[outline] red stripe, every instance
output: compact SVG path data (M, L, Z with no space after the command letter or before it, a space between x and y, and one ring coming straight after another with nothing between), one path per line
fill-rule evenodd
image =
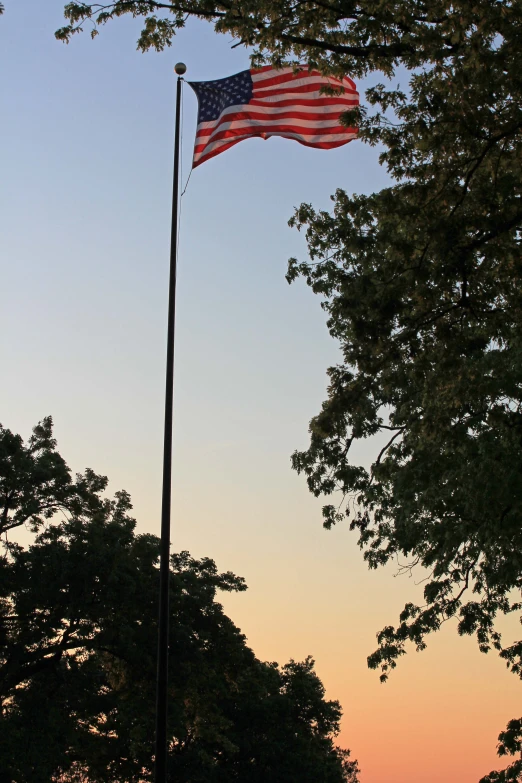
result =
M289 83L297 78L303 78L309 73L305 71L299 71L297 75L291 72L275 75L271 78L265 79L261 81L253 81L253 85L254 89L258 88L259 89L283 83ZM317 75L315 74L309 74L312 75Z
M294 81L313 77L321 79L326 82L331 81L342 87L342 82L338 79L334 77L324 77L316 70L310 71L306 70L302 70L295 73L289 72L275 76L271 78L260 81L253 81L253 85L254 89L263 89L275 85L286 84L290 84Z
M328 142L308 142L302 139L297 139L293 136L286 137L297 141L305 146L323 149L330 149L338 147L343 145L347 142L345 140L341 140Z
M254 85L253 93L253 97L261 98L267 96L274 96L288 94L292 95L294 94L309 93L314 92L321 96L324 94L319 92L322 85L314 84L306 84L298 85L300 86L289 84L291 85L283 85L283 88L266 90L259 88Z
M271 117L265 113L249 112L239 112L227 115L221 118L220 122L211 127L200 128L197 132L198 137L211 135L220 124L227 122L243 121L247 122L252 120L266 122L270 120L275 121L291 119L297 119L313 121L328 121L329 119L338 121L342 111L337 111L332 113L322 112L309 113L292 111L282 112L275 114ZM344 127L338 122L338 127Z
M249 132L261 133L270 132L296 132L308 135L325 135L354 132L355 129L337 125L325 127L294 125L290 123L284 124L273 123L264 125L262 123L251 128L247 127L228 128L224 130L219 130L210 137L206 134L198 132L196 136L196 143L206 143L217 140L221 138L226 138L238 135L248 135Z
M359 101L358 98L348 97L344 95L336 96L326 96L322 95L317 98L291 98L275 102L263 100L263 98L254 98L246 105L251 106L256 106L270 108L276 110L280 107L293 106L328 106L343 103L347 106L358 105Z
M202 156L199 160L193 163L193 169L199 165L203 162L207 160L228 149L241 141L241 138L236 140L230 141L230 143L223 145L207 154ZM193 153L196 154L196 149Z
M267 65L265 66L260 67L262 68L255 69L251 69L251 74L256 74L266 72L269 70L275 70L273 65Z
M296 73L291 72L282 74L271 79L267 79L258 83L254 81L254 85L259 84L259 86L274 83L280 83L281 81L290 80L298 78L304 78L307 76L314 76L322 78L326 81L333 81L341 85L346 87L345 81L354 89L356 89L355 83L347 75L342 78L331 75L324 75L314 68L311 72L306 67ZM267 72L273 70L277 74L277 69L270 65L257 69L251 69L251 75L255 75Z
M352 128L346 128L342 126L336 126L328 128L308 128L300 126L284 125L274 127L273 125L264 127L260 126L250 132L248 128L230 128L226 130L217 132L209 139L197 133L194 153L203 151L208 144L225 139L248 135L262 136L267 133L271 133L281 135L285 133L295 133L304 136L320 136L337 135L341 133L352 134L357 131ZM204 141L199 140L203 137Z
M308 147L322 149L332 149L342 146L347 142L344 140L325 142L317 142L311 143L291 135L286 137L296 141L301 144ZM205 155L202 155L197 161L193 163L193 168L208 160L235 145L245 139L237 139L221 146ZM269 134L275 136L280 135L284 138L284 134L273 133L275 134ZM260 134L252 134L252 138Z

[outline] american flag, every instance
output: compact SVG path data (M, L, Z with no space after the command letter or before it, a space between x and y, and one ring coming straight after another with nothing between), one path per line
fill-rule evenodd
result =
M296 72L290 67L275 70L271 65L258 69L246 70L224 79L201 82L188 82L198 96L198 118L193 163L193 168L246 138L278 136L294 139L303 145L325 149L342 146L356 137L358 130L340 125L339 117L341 113L359 104L359 96L353 81L347 77L341 79L322 76L318 71L305 69ZM326 86L343 91L335 95L324 94L320 89Z

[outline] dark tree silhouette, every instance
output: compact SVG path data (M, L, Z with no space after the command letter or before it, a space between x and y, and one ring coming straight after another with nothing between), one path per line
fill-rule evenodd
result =
M100 495L105 483L91 473L72 481L67 466L55 448L50 418L37 426L27 446L9 431L0 428L0 493L9 500L7 518L40 530L29 548L6 540L0 562L0 781L11 783L134 783L151 780L155 697L159 541L155 536L136 534L128 493L120 492L111 500ZM262 783L316 783L357 783L357 765L335 743L341 712L338 702L327 700L311 659L282 666L260 662L216 599L217 591L245 591L245 581L229 572L220 574L211 558L196 560L186 552L172 556L171 601L169 733L171 737L169 763L174 780L184 783L222 783L246 780ZM50 515L62 510L56 521Z

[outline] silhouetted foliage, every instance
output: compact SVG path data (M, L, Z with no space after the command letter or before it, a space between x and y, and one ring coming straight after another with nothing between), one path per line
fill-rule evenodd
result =
M521 755L521 758L508 766L505 770L497 772L493 772L481 779L480 783L519 783L522 776L522 720L518 719L509 722L506 730L499 735L499 739L498 752L499 756L514 755Z
M56 443L52 434L52 417L46 417L35 427L27 444L17 435L0 425L0 535L26 524L34 533L41 528L45 521L51 519L58 511L71 513L78 516L109 508L110 503L101 498L107 484L107 478L96 474L89 469L73 478L65 462L56 449Z
M3 447L0 474L2 495L10 498L9 519L22 519L40 531L28 548L6 540L0 562L0 780L10 783L89 783L134 783L151 780L155 698L159 540L153 535L136 534L129 496L119 491L113 500L101 497L96 481L90 498L81 479L71 482L66 464L55 449L50 418L35 429L28 445L5 429L0 430ZM341 715L339 702L327 700L311 659L279 666L260 662L246 644L244 637L216 600L217 591L245 591L245 581L231 573L219 573L213 560L195 559L184 551L171 557L171 602L169 731L171 738L169 762L174 780L184 783L224 783L229 781L357 783L357 765L334 743ZM53 508L64 511L53 524L42 524Z
M255 47L253 64L301 60L324 71L357 77L377 72L379 81L366 91L366 107L345 117L348 124L359 123L361 140L380 147L380 160L392 177L392 186L368 196L336 191L332 214L302 204L291 223L307 232L311 262L290 261L289 282L300 276L323 298L330 330L342 347L343 362L329 370L330 386L322 411L312 420L310 448L293 455L293 467L304 474L315 496L339 494L339 500L324 505L325 527L338 523L347 511L368 563L373 569L398 557L407 565L427 568L423 606L407 603L397 625L383 628L369 663L386 677L410 642L421 650L429 633L454 616L460 634L475 634L483 653L494 647L516 675L522 674L522 641L505 647L494 621L499 613L519 612L522 582L521 465L522 410L521 179L522 81L518 59L522 43L522 9L519 1L410 0L380 3L365 1L240 0L236 2L151 3L135 1L99 6L71 2L65 9L69 24L57 34L66 41L88 18L100 24L127 12L147 17L138 47L163 49L190 15L211 20L217 31L231 33L236 42ZM376 447L370 469L351 461L353 443L379 434L388 439ZM492 773L487 780L509 780L518 774L517 762L506 773ZM408 87L400 90L395 73L398 66L408 72Z

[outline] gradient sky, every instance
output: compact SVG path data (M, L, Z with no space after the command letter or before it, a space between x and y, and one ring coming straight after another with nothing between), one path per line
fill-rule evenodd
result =
M288 256L305 257L304 237L285 225L295 206L304 201L326 209L337 186L352 192L372 192L388 183L374 150L355 141L339 150L315 151L285 139L246 140L194 171L182 204L176 357L173 547L213 557L220 568L246 577L248 593L224 598L224 605L261 659L283 662L313 654L329 697L341 700L344 710L341 744L350 747L362 766L362 783L472 783L500 764L495 755L497 733L519 712L519 683L495 655L480 655L473 639L459 639L451 622L430 641L426 652L406 655L386 686L365 665L379 629L396 621L404 602L421 596L420 576L394 578L394 567L370 574L346 525L327 532L321 528L320 502L309 496L304 480L290 470L290 453L307 445L307 425L325 397L327 367L338 359L338 348L327 332L319 301L301 281L289 287L284 278ZM2 91L1 203L0 421L25 437L40 418L52 413L60 449L73 471L90 467L109 476L112 491L123 487L131 493L140 531L159 533L165 340L175 82L172 65L180 59L188 63L187 79L218 79L249 67L248 54L205 24L190 24L167 53L142 55L134 50L140 23L126 18L112 23L93 42L85 32L68 46L56 42L52 32L62 24L63 0L6 0L6 13L0 20ZM196 115L196 96L184 88L183 181L188 176Z

